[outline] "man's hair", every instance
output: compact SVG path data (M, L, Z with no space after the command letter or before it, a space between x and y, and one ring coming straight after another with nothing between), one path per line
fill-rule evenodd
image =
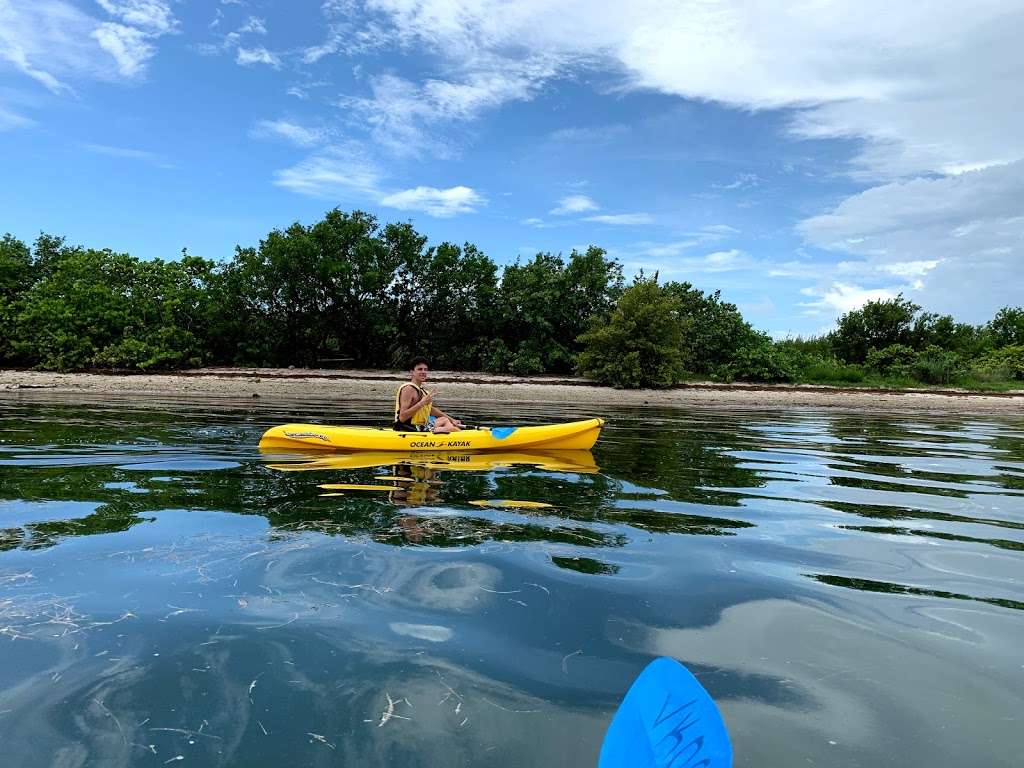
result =
M411 359L409 365L409 370L414 370L418 366L422 364L430 365L426 357L420 356L416 356Z

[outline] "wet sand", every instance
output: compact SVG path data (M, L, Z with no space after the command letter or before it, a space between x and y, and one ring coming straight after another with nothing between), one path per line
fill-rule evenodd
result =
M438 401L507 401L572 404L580 407L592 402L596 413L610 406L640 406L645 405L762 410L785 409L835 409L855 411L918 411L938 413L999 413L1024 416L1024 389L1009 393L983 394L952 390L916 390L892 391L805 385L772 385L689 383L667 390L620 390L597 386L575 377L517 377L472 373L432 371L427 387L438 391ZM315 399L391 399L397 385L406 379L406 373L393 371L213 368L167 374L119 375L0 370L0 397L36 392L92 399L106 395L148 397L230 398Z

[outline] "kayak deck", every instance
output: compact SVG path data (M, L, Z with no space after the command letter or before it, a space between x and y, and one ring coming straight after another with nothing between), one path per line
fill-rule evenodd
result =
M261 449L312 449L348 451L509 451L525 449L562 450L590 450L598 438L605 420L595 418L581 421L537 426L481 428L440 435L417 432L401 432L390 429L354 426L332 426L313 424L289 424L272 427L265 432L259 443Z

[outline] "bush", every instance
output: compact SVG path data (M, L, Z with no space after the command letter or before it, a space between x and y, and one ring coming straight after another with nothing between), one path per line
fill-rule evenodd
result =
M974 377L988 381L1006 381L1013 380L1024 381L1024 345L1010 345L992 351L975 361L971 368L971 373Z
M594 319L592 329L578 338L584 348L577 358L577 368L584 375L619 388L667 387L681 380L684 374L680 348L683 340L678 318L679 300L659 286L655 279L639 279L631 287L625 290L608 320Z
M543 373L545 368L539 351L528 344L523 344L512 358L508 367L510 372L517 376L528 376Z
M865 366L882 376L904 376L908 374L910 366L915 362L917 356L914 350L908 346L901 344L892 344L881 349L871 348L866 355Z
M834 357L817 357L810 360L803 366L798 378L809 382L841 384L846 383L859 383L865 380L865 372L860 366L844 363Z
M945 350L933 344L917 355L911 368L914 377L925 383L948 385L961 375L961 362L959 357L956 353Z
M796 366L792 357L783 350L773 345L766 336L761 343L742 347L736 353L732 362L725 366L720 374L721 378L728 380L740 380L753 382L774 383L790 382L796 379Z

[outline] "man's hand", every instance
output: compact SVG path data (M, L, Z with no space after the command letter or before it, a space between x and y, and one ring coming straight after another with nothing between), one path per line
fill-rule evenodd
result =
M428 404L432 403L433 399L436 394L436 390L435 392L427 392L423 398L421 402L424 404Z

